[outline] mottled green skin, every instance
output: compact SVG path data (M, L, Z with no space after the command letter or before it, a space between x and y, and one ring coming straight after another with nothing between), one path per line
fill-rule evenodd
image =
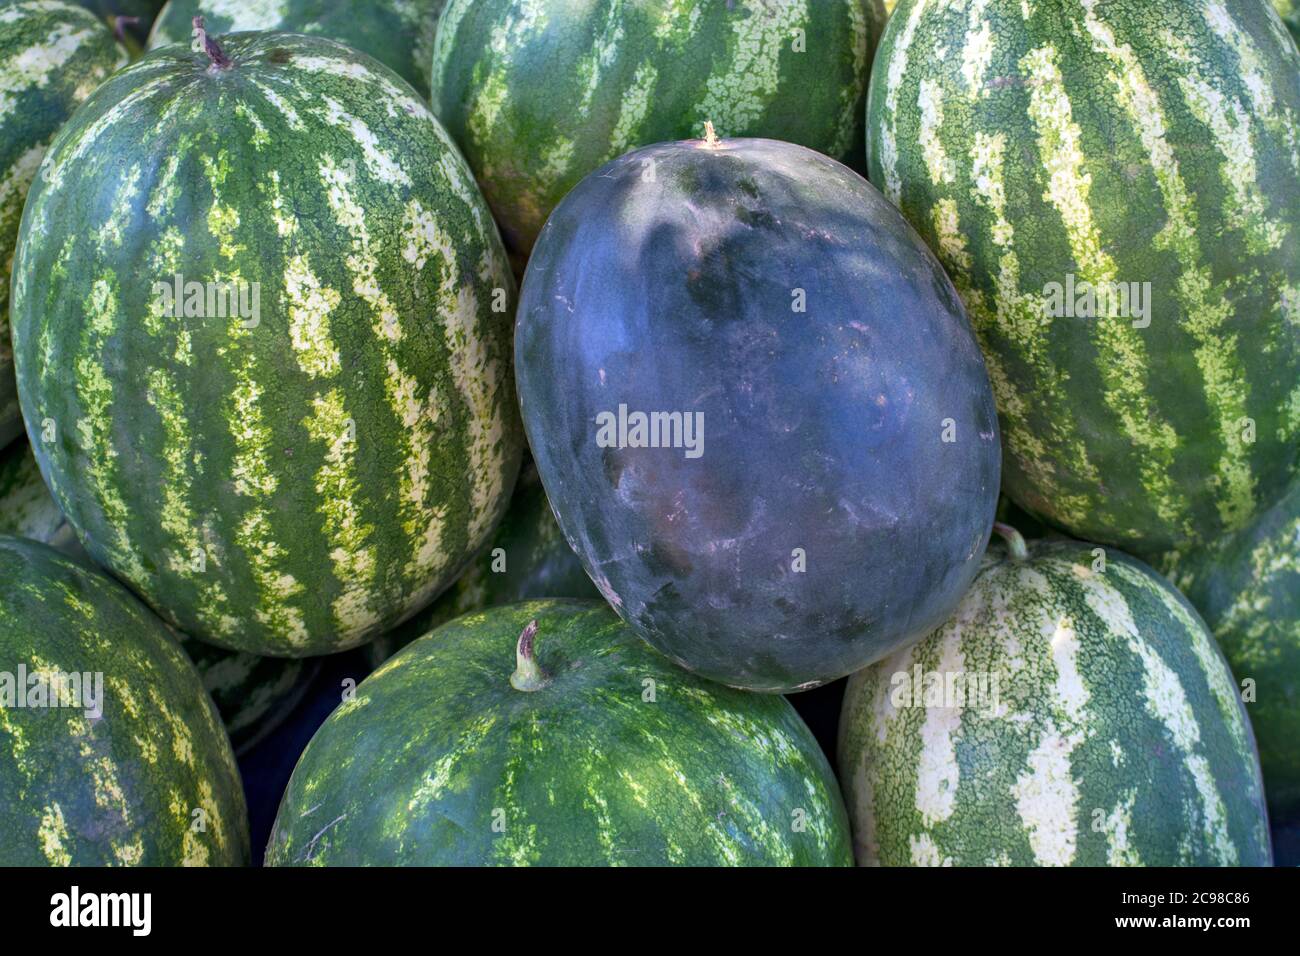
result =
M527 464L521 472L510 505L493 538L454 585L436 601L403 624L365 647L367 658L375 668L412 641L453 618L482 608L540 598L599 598L599 593L583 569L580 561L558 526L534 466Z
M1300 488L1298 484L1285 498L1242 531L1178 561L1171 577L1201 614L1220 644L1238 681L1253 680L1255 699L1246 703L1258 744L1270 813L1282 823L1300 814Z
M1272 0L1274 6L1277 10L1294 38L1300 44L1300 3L1295 0Z
M854 828L857 859L863 865L1269 865L1271 853L1260 771L1250 727L1227 665L1207 630L1185 599L1145 565L1114 550L1104 552L1104 571L1093 545L1060 540L1030 543L1028 558L1017 563L997 547L952 619L924 641L854 676L848 684L840 726L839 771ZM894 675L913 674L917 665L925 672L996 678L996 693L963 708L960 697L915 707Z
M103 714L91 721L80 707L0 708L0 865L239 865L249 862L248 822L240 781L228 740L196 671L157 619L116 582L38 543L0 536L0 670L16 675L19 664L64 673L103 673Z
M453 144L409 86L375 60L332 41L287 34L243 33L222 38L233 68L211 69L205 56L178 45L154 51L103 85L55 140L26 209L14 283L14 339L20 395L32 431L49 418L57 436L36 450L42 473L86 549L180 630L221 646L272 656L311 656L358 646L406 617L451 583L491 534L508 501L523 445L513 387L510 347L514 284L490 214ZM154 286L177 275L198 283L232 279L260 289L260 318L168 318Z
M74 110L109 74L126 63L127 53L100 22L77 6L57 0L7 3L0 12L0 81L4 91L0 98L0 448L18 436L23 428L15 385L9 327L9 289L10 269L27 191L49 142Z
M497 608L461 617L409 646L358 686L355 699L337 708L305 749L284 796L267 851L267 865L415 864L420 865L842 865L852 862L847 822L829 767L811 734L785 699L739 692L693 678L648 648L605 607L594 602L538 601ZM539 621L535 656L551 682L537 691L516 690L511 684L517 635L533 619Z
M712 120L720 136L785 139L847 161L860 156L861 119L871 56L866 0L681 0L647 3L608 0L449 0L436 35L432 77L434 109L466 154L513 252L527 254L554 205L584 176L636 146L702 136L705 120ZM795 30L803 30L803 52L795 52Z
M1004 492L1075 535L1148 556L1241 527L1282 492L1296 471L1300 432L1300 182L1300 56L1262 0L1105 1L903 0L891 20L876 56L867 123L870 175L936 250L963 296L985 353L999 405L1005 454ZM1051 317L1046 311L1048 284L1065 285L1069 275L1091 282L1150 283L1150 325L1135 329L1130 318Z
M374 57L404 78L427 100L429 93L429 77L435 28L445 0L275 0L169 0L156 20L148 40L148 48L191 41L193 16L204 15L206 28L212 35L248 30L293 32L324 37L342 42Z

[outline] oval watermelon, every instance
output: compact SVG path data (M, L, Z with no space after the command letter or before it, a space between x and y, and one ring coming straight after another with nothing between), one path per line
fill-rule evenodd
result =
M1298 484L1285 498L1246 528L1223 540L1178 560L1170 576L1201 614L1219 642L1238 681L1251 681L1247 710L1257 739L1269 807L1275 819L1282 823L1300 816L1300 679L1300 488Z
M646 640L692 671L733 686L783 692L815 686L861 668L943 622L976 573L997 505L999 460L996 414L983 363L955 291L923 243L879 193L849 169L808 149L770 140L711 140L663 144L629 153L584 180L553 213L528 265L516 331L519 392L531 448L558 521L603 595Z
M372 667L377 667L400 649L440 625L466 613L484 608L538 598L599 598L599 594L557 524L535 468L530 463L522 469L510 505L489 545L472 561L468 569L447 592L408 621L365 647L365 654Z
M150 49L174 43L191 43L193 16L204 16L207 31L214 35L243 31L280 31L319 36L342 42L379 60L407 81L427 100L429 93L429 79L434 33L444 0L366 0L362 2L339 2L335 0L281 0L275 3L250 3L233 0L169 0L155 21L147 43Z
M913 2L900 5L878 50L868 113L870 175L936 250L963 295L989 364L1003 428L1005 489L1019 504L1075 534L1148 557L1243 525L1279 497L1297 468L1300 427L1300 162L1295 131L1300 120L1300 58L1262 2L1110 0Z
M238 773L226 735L192 665L156 619L116 582L38 543L2 535L0 545L0 701L0 865L240 865L249 860L248 822Z
M503 865L844 865L852 862L846 819L831 771L810 732L784 698L746 694L704 682L678 670L639 641L606 606L593 602L541 601L496 608L459 618L409 646L358 686L355 698L336 709L308 745L288 784L267 850L267 865Z
M840 724L839 773L853 822L858 863L891 865L1269 865L1270 841L1260 771L1249 723L1222 655L1194 609L1154 571L1121 553L1066 539L1026 544L1010 530L1011 550L992 549L980 575L950 621L921 642L850 678Z
M3 73L4 102L0 112L0 448L20 434L23 426L14 379L9 323L10 269L27 191L51 139L76 108L104 79L127 62L127 54L105 27L83 9L57 0L7 3L0 13L0 62Z
M19 388L29 425L51 421L56 437L35 449L43 474L87 551L183 632L232 649L277 656L313 656L361 644L417 610L454 580L491 533L508 501L523 447L511 375L510 338L513 280L491 216L452 142L407 85L375 60L332 41L286 34L233 34L216 59L176 46L155 50L102 86L58 136L31 194L15 264L13 319Z
M861 154L862 113L870 62L870 42L865 0L685 0L673 3L574 3L564 0L448 0L435 41L432 84L433 108L465 153L513 251L526 257L551 210L580 179L633 147L701 135L707 119L725 136L763 136L795 142L842 159Z

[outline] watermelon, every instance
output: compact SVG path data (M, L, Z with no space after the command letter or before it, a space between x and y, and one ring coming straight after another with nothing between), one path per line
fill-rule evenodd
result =
M1078 536L1148 557L1241 527L1280 496L1296 470L1300 437L1300 273L1300 56L1262 0L1064 0L1054 4L1015 0L905 0L892 18L877 54L867 121L870 175L935 249L963 296L989 365L1003 427L1005 491L1022 506Z
M474 610L536 598L599 598L599 593L588 578L571 546L566 542L555 519L535 468L530 464L522 468L511 503L491 542L474 560L458 581L435 602L399 627L363 648L372 667L377 667L405 645L447 621Z
M852 862L847 822L831 770L809 731L785 699L738 692L693 678L645 646L607 607L597 602L547 600L498 607L459 618L407 647L362 683L316 733L294 769L267 846L267 865L845 865Z
M435 40L432 83L433 108L464 151L513 251L526 257L551 210L581 178L635 146L702 135L707 120L724 136L764 136L798 143L842 159L861 154L862 115L871 51L866 0L678 0L672 3L575 3L570 0L448 0Z
M1018 533L999 524L1011 546L991 549L980 575L950 621L927 638L849 679L840 723L839 772L853 824L857 859L863 865L1269 865L1269 833L1258 761L1249 723L1226 663L1205 626L1184 598L1148 566L1119 552L1067 539L1025 543Z
M0 11L0 84L5 90L0 105L0 448L18 436L23 428L15 385L9 327L9 286L10 268L27 191L51 139L81 101L114 71L126 63L127 54L102 24L80 7L54 0L8 3Z
M1176 560L1171 577L1201 614L1222 647L1235 676L1250 692L1246 704L1258 743L1268 802L1273 818L1284 821L1300 818L1300 669L1300 488L1299 484L1277 504L1246 528L1217 543Z
M240 780L228 739L194 668L158 621L119 584L39 543L0 535L0 705L0 866L63 865L240 865L249 860L249 830Z
M1296 42L1300 44L1300 0L1273 0L1274 5Z
M491 216L453 143L406 83L373 59L327 39L278 33L243 33L198 53L176 45L155 50L106 82L60 132L31 191L15 261L12 316L19 390L31 430L48 421L53 437L35 449L46 482L90 555L136 591L179 631L224 647L272 656L313 656L360 645L415 612L451 583L491 534L509 499L523 447L511 375L512 276Z
M191 41L193 16L204 16L207 31L216 34L253 30L279 31L316 35L342 42L374 57L400 75L427 100L434 33L444 0L366 0L362 2L340 2L336 0L278 0L272 3L250 3L245 0L170 0L159 15L148 38L148 48Z
M705 677L748 689L782 693L812 687L863 667L943 623L977 572L996 508L1000 456L993 393L960 300L923 242L875 189L845 166L803 147L769 140L712 138L646 147L613 161L580 183L553 213L528 265L516 329L517 377L530 448L561 527L604 597L640 635L675 661Z

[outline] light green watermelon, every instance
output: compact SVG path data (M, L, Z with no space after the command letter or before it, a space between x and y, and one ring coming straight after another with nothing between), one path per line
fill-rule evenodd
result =
M249 829L240 779L226 734L192 664L153 615L117 583L39 543L0 535L0 717L0 866L62 865L240 865L249 861Z
M13 328L18 384L29 425L50 421L55 435L35 450L47 483L87 551L182 632L231 649L272 656L312 656L358 646L415 612L451 583L492 533L508 502L523 447L510 365L514 284L490 213L453 143L407 84L373 59L332 41L288 34L245 33L210 43L210 55L177 45L153 51L102 85L55 140L27 204L14 272ZM172 295L178 277L200 294Z
M1222 647L1238 682L1250 681L1247 708L1257 738L1270 812L1279 823L1295 819L1300 812L1300 488L1298 484L1285 498L1244 530L1177 560L1170 576L1201 614Z
M1069 540L1032 542L1000 525L1013 547L992 550L979 577L950 621L926 639L850 678L841 715L839 765L860 865L1269 865L1271 854L1262 782L1250 724L1223 656L1195 611L1161 576L1124 554Z
M427 99L434 33L445 0L266 0L169 0L155 22L147 43L150 49L173 43L191 43L192 17L203 15L208 32L215 35L247 30L292 32L324 37L342 42L374 57L404 78Z
M787 701L778 696L749 694L704 681L678 669L639 640L604 604L538 600L463 616L412 644L364 681L325 721L299 760L280 806L267 851L267 865L845 865L852 861L846 818L831 771L810 732Z
M867 120L870 178L899 206L939 255L964 298L984 351L998 402L1005 454L1004 489L1018 504L1075 534L1148 557L1241 527L1280 496L1297 471L1300 423L1300 56L1263 0L1058 0L902 0L877 51Z
M15 387L9 325L10 268L27 190L55 133L96 86L127 61L126 50L116 43L108 29L82 8L56 0L33 0L9 3L0 8L0 168L0 448L20 434L23 426Z
M679 0L669 3L576 3L571 0L449 0L439 26L433 58L432 97L435 111L463 149L514 253L527 255L551 210L581 178L631 149L663 141L702 137L708 120L722 137L756 136L791 141L844 160L860 156L862 111L871 55L867 0Z

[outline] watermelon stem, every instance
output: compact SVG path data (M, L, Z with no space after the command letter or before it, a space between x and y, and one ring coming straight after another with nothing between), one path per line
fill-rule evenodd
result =
M705 120L705 132L704 143L706 147L717 149L720 145L720 140L716 133L714 126L711 120Z
M1013 562L1022 562L1028 558L1028 550L1026 542L1020 532L1010 525L999 522L995 522L992 529L1003 539L1008 549L1009 555Z
M225 53L217 41L208 35L205 29L205 21L203 16L196 16L192 18L193 36L211 61L213 68L228 69L232 67L233 63Z
M515 689L523 691L536 691L550 683L549 677L539 666L534 655L534 641L538 628L538 623L534 618L521 632L517 643L516 668L510 679L510 683Z

